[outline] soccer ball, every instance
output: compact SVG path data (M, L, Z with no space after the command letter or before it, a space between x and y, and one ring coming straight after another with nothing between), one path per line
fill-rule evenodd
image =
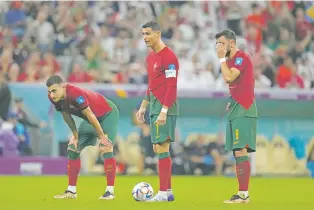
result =
M154 193L151 185L145 182L142 182L135 185L132 191L132 195L135 200L138 201L144 201L148 200L152 198Z

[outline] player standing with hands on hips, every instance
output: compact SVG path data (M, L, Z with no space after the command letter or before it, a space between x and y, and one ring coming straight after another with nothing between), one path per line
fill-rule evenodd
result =
M61 112L64 120L67 123L73 134L68 145L67 151L68 159L68 188L61 194L53 197L57 199L74 199L77 197L76 188L77 181L81 166L80 153L86 146L95 146L97 142L97 137L99 140L99 149L104 159L104 170L106 174L107 182L107 187L104 194L99 199L111 200L115 198L114 193L114 184L116 173L116 161L113 155L113 146L117 133L119 117L119 111L114 103L98 93L75 86L69 84L65 84L60 76L54 75L47 80L46 85L48 88L48 98L55 107L57 111ZM77 128L73 119L72 114L83 119L78 129Z
M220 60L221 72L225 81L229 86L230 99L226 109L228 113L228 119L226 129L226 142L225 149L233 152L236 162L236 167L239 190L237 194L232 196L229 200L224 201L224 203L249 203L249 198L248 189L250 177L250 172L251 168L248 153L256 151L257 109L255 101L254 90L255 83L253 65L250 56L246 53L237 49L236 44L236 36L234 32L230 30L225 30L215 35L216 41L216 47L217 55Z
M177 80L179 68L178 59L172 50L165 45L161 39L161 29L158 23L154 22L149 22L142 26L142 32L144 40L147 46L151 48L152 52L147 56L146 61L148 76L148 86L145 97L141 104L140 108L137 113L137 118L140 122L144 122L144 115L146 111L146 107L150 104L150 118L151 138L154 151L158 156L158 160L159 182L160 186L159 191L150 201L154 202L173 201L174 197L171 188L171 175L172 163L170 155L170 143L175 140L174 134L175 136L176 119L179 113L179 110L177 98Z

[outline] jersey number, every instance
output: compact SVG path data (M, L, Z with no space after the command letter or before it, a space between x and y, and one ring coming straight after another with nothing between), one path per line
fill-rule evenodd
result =
M157 138L161 137L159 135L159 126L156 122L155 127L156 125L156 138Z

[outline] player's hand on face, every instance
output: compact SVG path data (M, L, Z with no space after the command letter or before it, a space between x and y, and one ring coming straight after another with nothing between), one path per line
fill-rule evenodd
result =
M69 143L67 144L70 145L74 145L77 150L78 142L78 138L73 135L70 139Z
M146 109L142 108L140 108L136 114L136 116L137 120L141 123L144 123L145 121L145 115Z
M226 56L227 50L225 46L226 45L224 45L221 43L217 43L216 46L216 51L218 58L224 58Z
M155 123L160 126L162 126L166 124L167 115L168 114L161 112L158 117Z
M105 134L101 136L100 139L100 143L104 145L106 147L112 147L113 146L111 141L109 140L108 135Z

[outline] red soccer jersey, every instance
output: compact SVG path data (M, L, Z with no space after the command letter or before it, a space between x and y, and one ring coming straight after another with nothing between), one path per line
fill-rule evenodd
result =
M250 107L253 103L255 99L254 92L255 80L254 76L253 65L250 56L246 53L242 51L237 51L233 58L227 60L227 64L229 68L235 68L239 70L240 74L236 80L232 82L229 86L229 92L232 98L235 100L246 109L249 109Z
M112 109L105 99L105 97L98 93L88 90L81 88L68 84L66 86L66 95L65 99L58 102L54 102L51 98L49 94L48 93L48 98L49 98L51 102L55 107L57 111L65 111L69 113L79 117L85 120L88 120L82 112L82 110L88 107L90 107L90 108L97 118L103 116L107 113L111 111Z
M153 52L149 54L146 60L148 75L148 83L147 96L149 96L151 92L157 99L161 104L166 106L170 108L175 102L177 98L177 79L179 68L179 63L177 58L173 51L170 48L166 47L157 53Z

